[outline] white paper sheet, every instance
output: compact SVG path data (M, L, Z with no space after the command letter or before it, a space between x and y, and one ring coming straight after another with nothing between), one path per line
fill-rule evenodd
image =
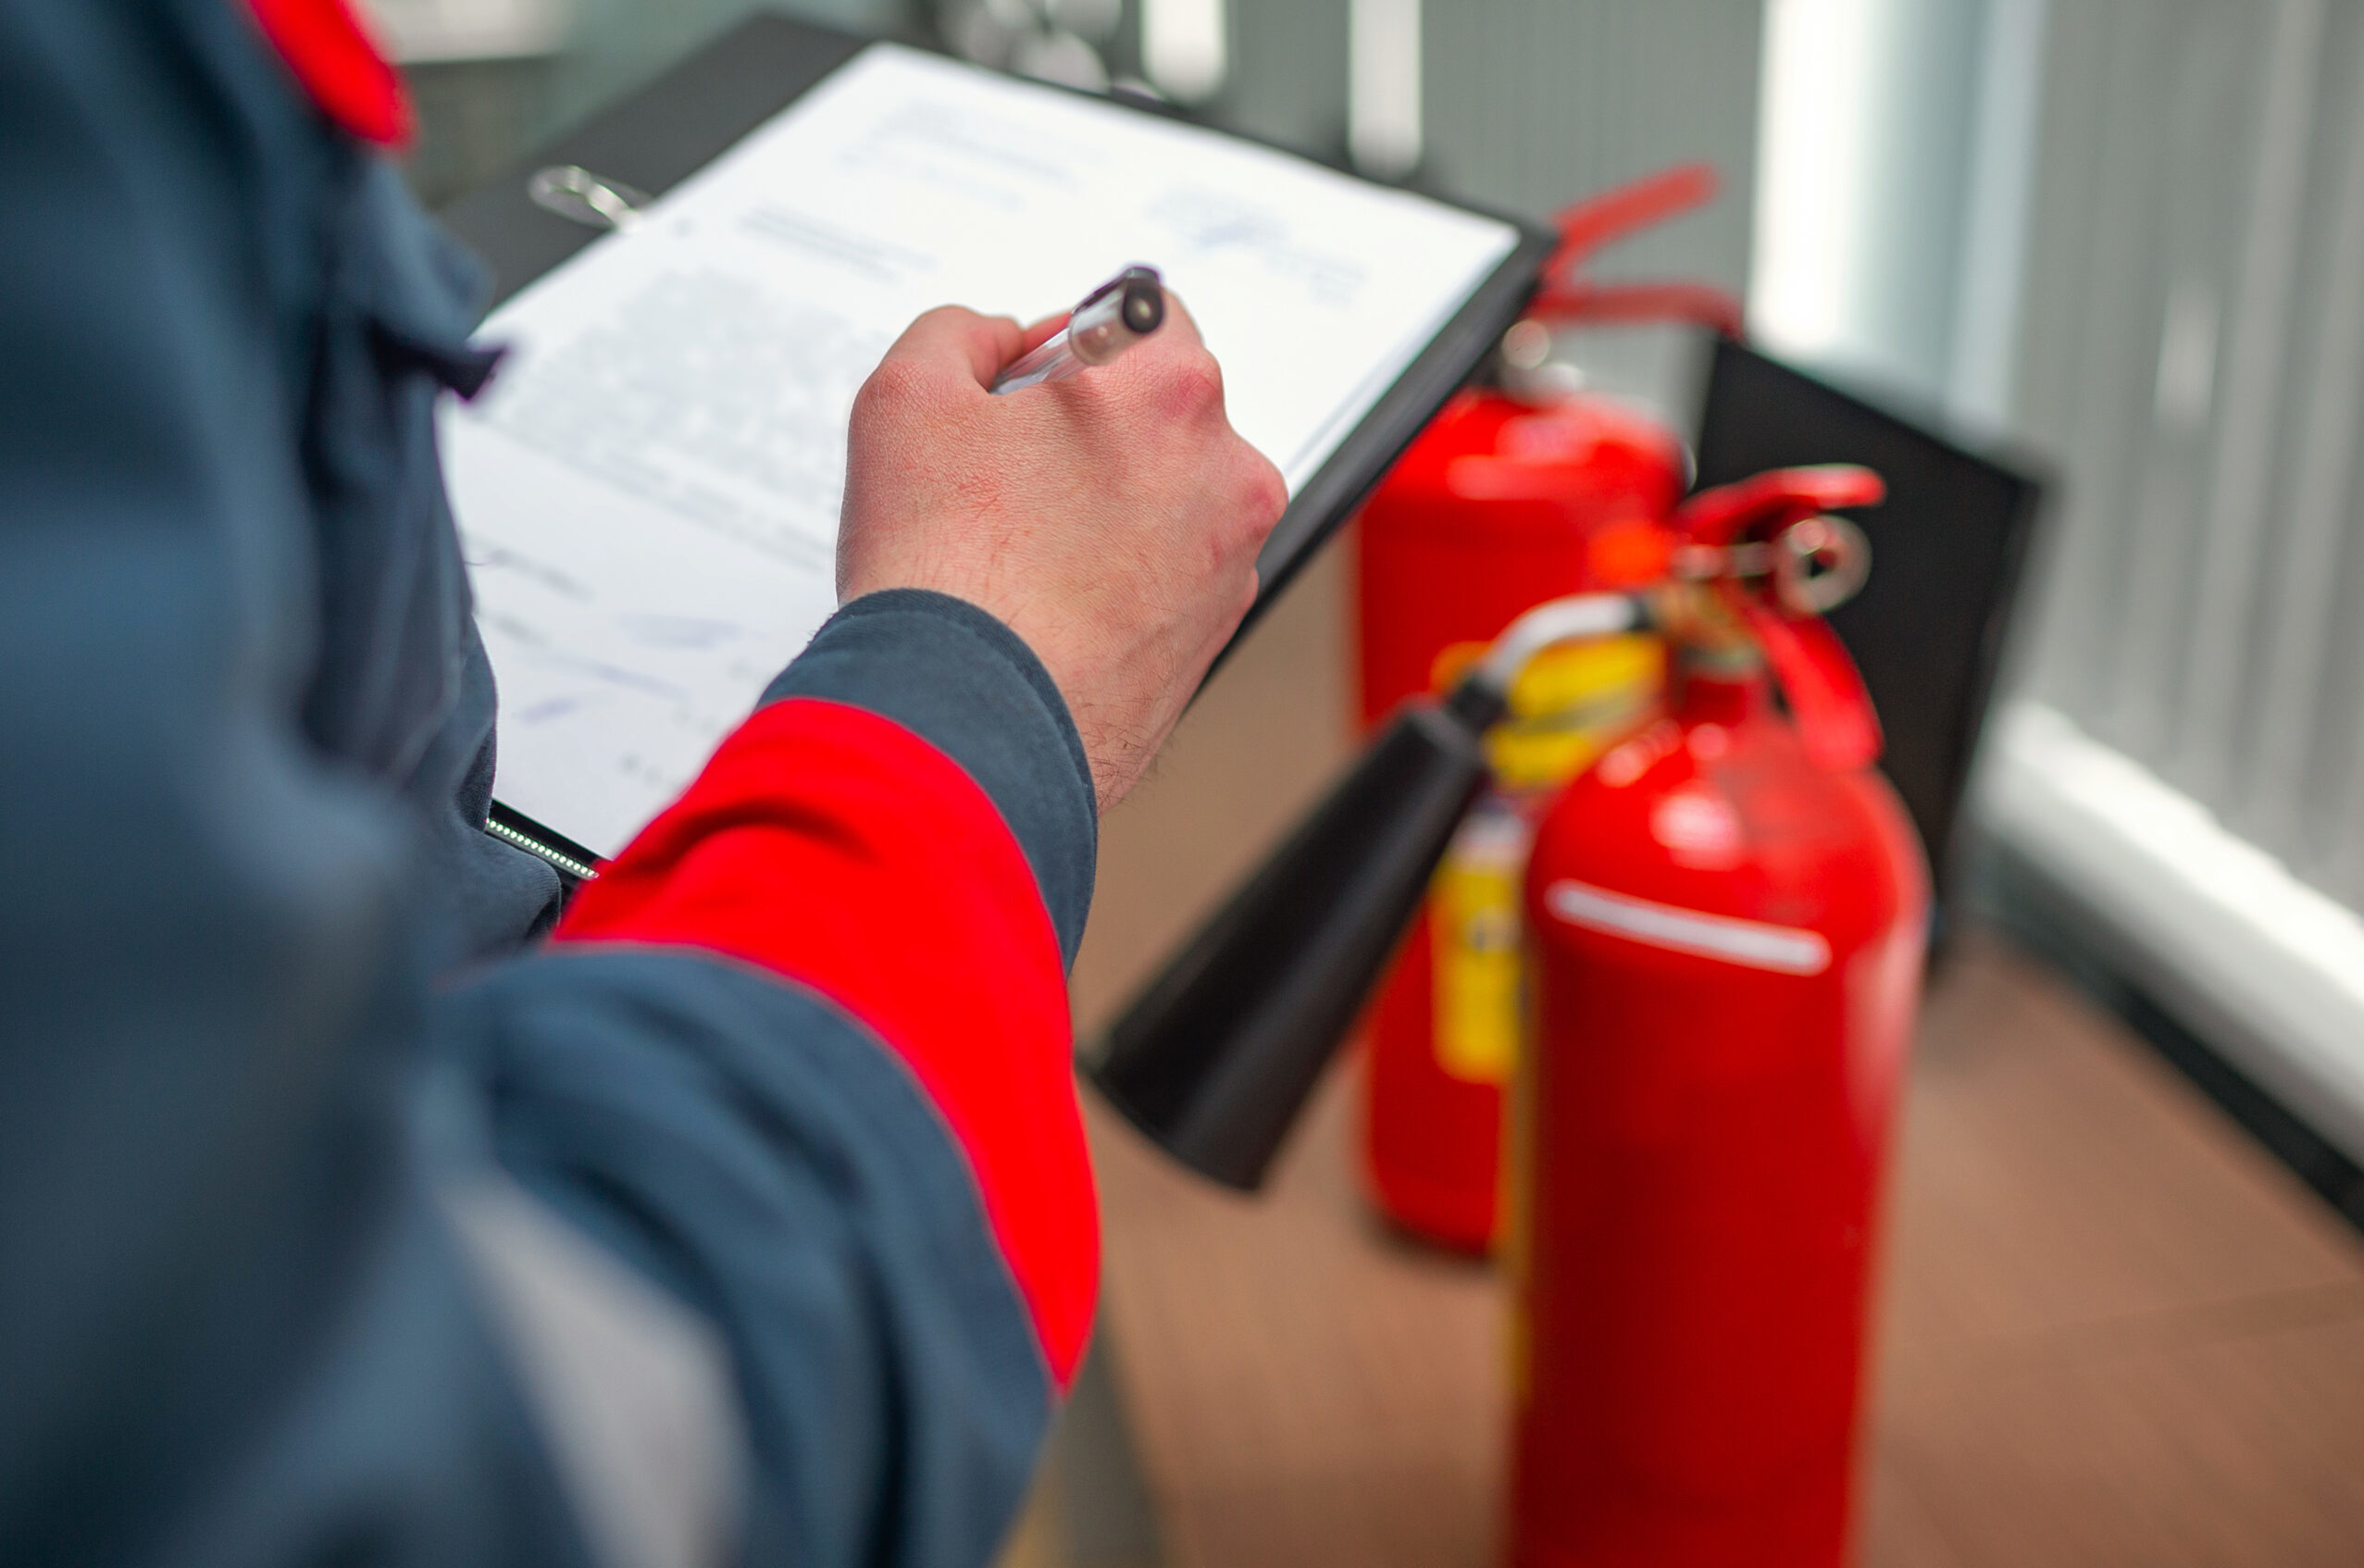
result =
M514 298L483 330L513 351L491 392L443 419L444 461L501 696L498 793L503 802L606 856L675 796L834 607L833 555L850 402L885 348L914 316L943 302L1032 319L1059 310L1128 263L1160 266L1223 367L1233 424L1300 488L1517 241L1512 227L1203 131L882 44L872 47L653 207L640 229L602 240Z

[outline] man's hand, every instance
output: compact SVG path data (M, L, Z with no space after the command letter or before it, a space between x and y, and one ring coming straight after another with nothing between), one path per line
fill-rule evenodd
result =
M987 390L998 370L1051 331L948 306L923 315L889 351L855 400L837 569L840 601L896 586L936 590L980 606L1011 627L1042 660L1077 723L1103 812L1134 786L1257 592L1256 554L1288 502L1278 471L1229 427L1219 372L1188 317L1171 297L1164 327L1114 364L997 398Z

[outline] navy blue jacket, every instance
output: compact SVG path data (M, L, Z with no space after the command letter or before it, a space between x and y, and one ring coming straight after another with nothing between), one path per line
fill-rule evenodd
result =
M476 381L474 268L416 212L382 156L329 119L239 0L0 0L0 1559L12 1563L964 1563L986 1560L1012 1515L1057 1390L1082 1350L1097 1270L1090 1192L1073 1092L1064 983L1090 894L1096 819L1083 753L1058 693L1022 642L983 612L934 594L880 594L840 612L691 790L565 916L552 871L481 831L493 780L492 696L432 446L432 399Z

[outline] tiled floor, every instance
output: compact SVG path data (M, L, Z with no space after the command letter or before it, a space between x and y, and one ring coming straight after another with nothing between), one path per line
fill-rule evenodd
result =
M1922 1030L1897 1197L1866 1560L1879 1565L2352 1564L2364 1561L2364 1247L2348 1228L2146 1050L2025 958L1981 946L1940 980Z
M1889 1276L1860 1559L1867 1568L2167 1568L2364 1563L2364 1244L2145 1048L2026 957L1973 936L1932 990L1915 1066L1893 1210ZM1168 1564L1180 1568L1306 1563L1471 1565L1491 1562L1501 1453L1500 1293L1490 1272L1393 1241L1366 1218L1347 1164L1351 1095L1334 1079L1261 1201L1217 1193L1165 1165L1110 1116L1094 1117L1109 1239L1104 1324L1116 1344L1115 1380ZM1090 1028L1319 787L1345 753L1340 572L1331 559L1292 595L1202 699L1157 779L1109 822L1100 902L1076 979L1079 1024ZM1056 1532L1038 1523L1018 1558L1054 1563Z

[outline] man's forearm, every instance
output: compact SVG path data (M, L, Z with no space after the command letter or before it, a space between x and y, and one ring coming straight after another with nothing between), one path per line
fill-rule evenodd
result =
M1056 1392L1071 1378L1089 1333L1098 1271L1096 1214L1071 1070L1064 972L1089 899L1094 817L1088 773L1058 694L1017 640L973 607L929 594L891 594L854 605L829 625L683 797L580 894L547 953L500 968L451 1003L450 1014L491 1061L496 1140L504 1164L532 1190L721 1327L732 1350L753 1448L753 1533L792 1515L815 1561L981 1562L1016 1506Z

